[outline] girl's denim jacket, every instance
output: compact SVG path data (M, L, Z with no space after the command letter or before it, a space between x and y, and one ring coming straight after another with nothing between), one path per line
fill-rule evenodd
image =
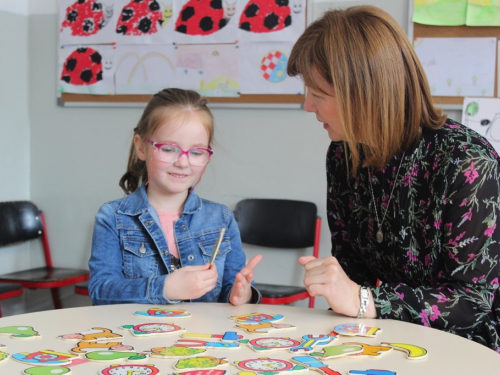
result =
M96 305L126 303L167 304L181 302L177 300L170 300L164 297L164 285L169 275L171 262L166 239L159 223L158 215L148 201L145 187L143 184L139 189L124 198L106 203L100 209L96 216L93 235L91 257L89 261L90 275L89 291L92 302ZM202 199L192 191L187 198L181 217L174 223L174 231L182 266L202 265L209 262L214 245L222 228L227 228L215 262L218 273L216 288L191 302L227 302L236 274L245 266L246 258L242 248L239 230L231 210L224 205ZM256 303L260 302L260 293L252 286L252 302Z

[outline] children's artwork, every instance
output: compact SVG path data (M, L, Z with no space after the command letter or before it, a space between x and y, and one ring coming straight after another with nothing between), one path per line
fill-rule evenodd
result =
M238 28L238 41L243 42L255 41L262 42L295 42L305 29L306 19L306 0L244 0L245 5L239 16Z
M174 9L179 10L174 12L175 24L174 42L177 44L234 43L237 41L237 21L233 19L241 2L236 0L174 0Z
M58 64L59 68L59 91L69 93L98 94L110 95L114 93L113 71L114 61L114 47L109 45L90 45L70 46L62 46L59 50L59 60Z
M134 314L139 316L157 318L188 318L192 315L186 310L165 309L159 308L151 308L144 311L136 311Z
M194 46L186 45L182 45L176 46L175 69L177 87L187 89L194 89L203 96L234 97L239 96L240 90L240 50L238 45L220 45L198 45Z
M29 326L9 326L5 327L0 327L0 335L7 335L15 339L25 339L40 338L41 336L33 327ZM3 348L6 345L2 345Z
M113 341L109 342L91 341L79 341L77 346L71 349L71 353L79 355L83 355L89 352L96 351L108 350L113 351L123 351L127 352L134 351L134 347L129 345L123 345L122 342Z
M184 331L185 329L177 325L170 323L142 323L144 324L132 325L124 325L120 327L126 330L130 330L133 335L142 337L150 335L166 334L170 334Z
M327 365L315 358L307 356L297 356L292 358L293 361L300 364L308 367L309 369L314 370L321 373L325 375L342 375L342 374L332 369Z
M468 0L467 13L465 25L469 26L500 26L500 2L496 1L472 0Z
M414 0L413 15L413 22L429 25L450 26L455 26L464 25L466 20L467 8L467 0Z
M182 334L182 337L187 338L202 338L206 340L212 339L224 341L237 341L243 339L242 335L237 334L237 332L232 331L228 331L223 334L206 334L190 333L186 333Z
M267 322L262 323L255 323L241 324L237 324L236 327L244 330L249 333L256 334L266 334L274 330L285 330L294 329L297 327L292 325L286 324L279 324Z
M107 351L93 351L85 354L85 358L90 361L99 362L116 362L120 361L125 360L133 362L138 361L142 361L148 358L147 354L143 352L129 352Z
M263 338L259 338L248 340L248 345L254 350L259 352L263 351L278 350L286 349L285 350L297 347L301 344L300 341L292 339L288 337L265 337Z
M178 360L174 366L175 369L183 370L186 369L193 370L197 370L208 369L222 366L228 364L227 358L218 358L211 356L201 356L195 357L182 359Z
M187 357L197 355L207 351L204 349L176 346L172 346L170 347L156 347L151 349L150 357L166 359L164 358L172 358Z
M313 352L309 353L309 356L320 358L325 360L330 359L346 356L363 352L363 346L356 344L352 345L342 344L341 345L329 346L322 349L322 352Z
M290 53L294 43L242 43L241 46L241 94L295 94L299 95L304 93L304 84L300 78L288 76L286 70Z
M425 348L415 345L411 344L399 343L395 343L383 342L381 344L383 345L387 345L391 347L396 350L402 351L407 353L407 358L412 360L417 359L422 359L427 357L428 353L428 352Z
M391 371L387 370L375 369L370 369L368 370L350 370L348 374L351 375L396 375L396 372Z
M100 371L99 375L136 375L134 374L141 375L154 375L159 374L159 369L153 365L125 364L121 364L117 365L112 365Z
M382 330L377 327L372 327L366 326L362 324L352 323L344 323L346 324L341 324L334 327L333 331L340 335L352 336L356 336L375 337Z
M289 361L280 359L269 358L263 357L265 358L254 358L248 359L241 361L236 361L232 363L240 369L247 371L256 372L264 372L268 374L274 374L287 371L308 371L307 367L301 365L297 365Z
M195 348L197 347L202 348L225 349L236 349L240 347L239 343L231 342L216 342L203 340L187 339L178 339L174 346L182 347Z
M172 45L117 45L114 51L114 60L116 64L114 69L115 87L115 94L154 94L165 88L174 87L178 87L178 81L174 64L175 59L176 47ZM141 316L162 317L166 318L175 317L187 317L191 315L176 314L175 310L161 309L149 309ZM135 315L141 315L137 311Z
M349 346L361 346L363 350L361 352L348 354L352 357L357 356L362 356L377 357L384 353L386 353L392 350L392 347L386 346L376 345L372 345L356 342L347 342L343 344Z
M57 336L60 339L74 341L112 341L124 339L122 335L114 333L109 329L101 327L92 327L89 331L85 331L74 333Z
M328 335L323 334L319 335L306 335L302 336L302 340L303 340L301 344L295 347L290 348L289 351L293 353L306 352L311 352L315 346L325 346L330 344L333 340L337 338L338 335L336 333L332 333Z
M500 98L482 98L466 97L464 99L462 115L462 123L482 135L488 140L498 153L500 153Z
M12 355L12 358L22 363L27 364L38 366L68 365L79 356L75 355L66 353L61 353L50 350L41 350L33 353L23 352L17 353Z
M415 38L414 47L427 76L431 90L432 96L473 96L486 97L494 95L495 72L496 38Z
M253 313L249 314L241 315L230 316L230 319L234 320L238 323L252 323L273 322L278 321L283 319L285 315L279 314L265 314L257 312L258 313Z
M33 367L25 369L24 370L22 374L25 375L68 375L72 373L71 369L63 366L46 366L40 367L36 366L38 367Z

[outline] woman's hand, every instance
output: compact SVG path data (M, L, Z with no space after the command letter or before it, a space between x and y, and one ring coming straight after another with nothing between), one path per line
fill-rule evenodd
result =
M304 279L304 284L309 293L313 296L323 296L327 301L332 310L338 313L353 317L357 317L360 306L360 298L359 296L360 286L348 277L335 257L317 258L310 256L306 256L298 258L298 263L305 267L306 273ZM373 299L370 294L370 301L365 318L372 318L377 316L373 305Z
M164 296L170 300L187 300L199 298L216 287L217 278L218 278L217 268L208 264L197 266L189 266L183 267L168 275L165 285Z
M251 283L253 280L253 270L262 259L262 255L258 255L254 256L240 272L236 274L235 279L229 298L229 302L234 305L240 305L249 302L252 296Z

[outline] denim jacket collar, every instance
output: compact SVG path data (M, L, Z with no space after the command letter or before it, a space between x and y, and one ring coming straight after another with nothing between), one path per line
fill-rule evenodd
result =
M118 210L119 213L127 215L134 216L140 215L148 211L150 205L147 197L146 188L145 184L142 184L141 187L131 194L125 197L122 201ZM183 209L182 214L194 214L202 208L202 201L200 197L193 191L191 191L188 196Z

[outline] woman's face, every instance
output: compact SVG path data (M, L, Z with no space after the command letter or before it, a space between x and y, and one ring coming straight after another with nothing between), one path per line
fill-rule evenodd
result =
M314 112L318 121L323 123L323 127L327 130L329 138L333 141L341 141L345 139L345 136L342 125L339 118L337 100L334 94L333 86L322 77L321 76L315 67L312 67L312 75L319 88L328 94L327 95L322 92L308 86L304 105L304 109L309 112Z

